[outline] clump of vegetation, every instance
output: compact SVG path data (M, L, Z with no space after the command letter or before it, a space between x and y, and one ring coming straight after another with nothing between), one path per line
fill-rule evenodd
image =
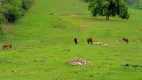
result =
M33 0L22 0L22 9L24 10L28 10L31 6L33 4Z
M33 0L3 0L1 1L0 2L0 12L5 18L7 22L13 23L14 22L22 16L31 6L33 2Z
M130 15L129 13L128 15L128 9L127 4L123 1L125 0L91 0L89 6L88 7L94 17L95 16L99 15L102 16L106 16L106 20L110 20L109 19L110 16L114 16L118 15L120 18L124 19L128 19Z

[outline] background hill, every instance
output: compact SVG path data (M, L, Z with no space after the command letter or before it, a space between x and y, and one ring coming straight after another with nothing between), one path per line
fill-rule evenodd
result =
M142 18L139 18L142 16L142 12L141 10L129 8L129 11L131 15L129 20L123 20L117 17L111 17L109 22L105 20L104 21L105 17L92 17L88 9L88 4L78 0L35 0L35 3L29 11L25 15L25 16L18 20L15 24L11 24L3 25L3 29L6 36L1 37L0 45L7 43L12 43L14 49L0 50L0 79L5 80L24 80L22 79L29 80L46 80L44 79L53 80L95 80L93 79L100 80L141 80L142 64L142 36L141 38L142 32ZM66 62L75 58L83 58L92 62L92 66L75 66L67 65ZM93 39L93 41L100 41L110 44L107 46L87 45L86 38L91 36ZM117 40L122 38L125 37L129 39L129 44L121 43L116 43L116 39ZM79 40L79 44L77 45L74 44L73 39L76 36ZM129 66L124 66L125 64L129 64Z

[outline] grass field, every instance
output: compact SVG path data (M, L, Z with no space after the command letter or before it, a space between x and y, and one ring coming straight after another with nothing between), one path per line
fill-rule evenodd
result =
M4 50L0 49L0 80L142 80L142 75L141 77L142 69L142 17L141 19L142 14L142 10L137 10L130 8L129 11L131 15L129 20L123 20L117 17L111 17L109 22L105 20L104 21L105 17L100 17L98 16L94 18L90 14L87 8L88 4L80 1L81 0L35 0L35 3L32 8L28 11L26 15L20 19L14 24L3 25L3 29L6 34L1 38L0 44L1 46L6 43L12 43L14 49L10 50L11 49ZM72 66L65 63L73 58L82 58L91 61L92 65L90 66ZM91 36L93 39L93 41L101 41L110 44L106 46L88 45L86 39ZM129 39L129 44L121 43L116 43L116 40L122 38L125 37ZM77 45L74 44L73 39L76 36L79 40L79 44ZM126 64L130 64L130 66L123 66ZM54 15L49 15L52 13ZM139 66L132 67L136 65Z

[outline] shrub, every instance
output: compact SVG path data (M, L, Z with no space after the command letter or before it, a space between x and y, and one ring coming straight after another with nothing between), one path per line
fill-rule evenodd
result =
M1 0L0 2L0 6L1 10L0 8L0 13L2 13L4 17L5 17L7 22L13 23L14 22L18 19L25 14L26 11L30 8L33 3L33 0Z

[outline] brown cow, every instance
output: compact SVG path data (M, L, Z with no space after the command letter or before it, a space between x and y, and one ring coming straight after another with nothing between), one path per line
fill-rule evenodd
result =
M130 41L126 38L122 38L121 40L117 40L117 42L123 42L123 41L127 43Z
M122 42L123 41L127 43L130 41L126 38L122 38Z
M78 44L78 40L79 39L75 38L74 39L75 44Z
M91 41L91 45L93 41L91 37L90 37L87 39L88 45Z
M3 47L3 49L8 48L12 49L12 44L6 43L8 44L4 44Z

